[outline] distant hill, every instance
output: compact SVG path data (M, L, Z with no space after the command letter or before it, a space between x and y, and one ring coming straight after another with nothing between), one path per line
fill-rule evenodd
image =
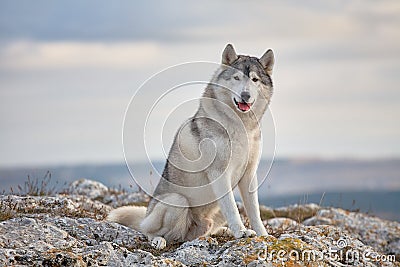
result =
M327 192L323 200L322 204L350 209L359 209L365 212L371 212L384 218L399 220L400 209L397 205L400 201L400 159L362 160L347 159L331 160L307 159L279 159L274 161L271 171L259 189L260 201L265 204L274 206L301 203L320 202L323 192ZM52 176L52 186L57 181L59 187L80 178L88 178L99 181L110 187L121 187L130 191L134 191L138 188L131 177L126 164L81 165L40 167L4 168L0 169L0 191L10 192L11 188L18 191L18 185L22 186L28 175L34 179L43 177L49 170ZM131 166L139 183L148 182L150 178L154 179L158 176L153 170L147 169L146 165L139 163ZM165 162L160 161L154 163L156 169L161 172ZM262 161L259 170L268 169L268 162Z

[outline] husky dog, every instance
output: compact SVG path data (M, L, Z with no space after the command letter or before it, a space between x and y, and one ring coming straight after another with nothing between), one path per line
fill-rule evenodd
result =
M121 207L111 211L107 219L133 228L146 234L152 241L152 245L158 249L163 249L167 242L188 241L204 235L214 234L224 229L237 238L268 234L261 220L258 203L256 170L259 162L261 134L259 123L270 102L273 89L271 77L274 59L273 50L267 50L261 58L242 55L237 55L232 45L228 44L222 53L222 63L205 89L197 113L183 124L176 135L161 178L147 208L131 206ZM239 189L246 213L249 218L252 231L244 226L235 202L232 190L237 184Z

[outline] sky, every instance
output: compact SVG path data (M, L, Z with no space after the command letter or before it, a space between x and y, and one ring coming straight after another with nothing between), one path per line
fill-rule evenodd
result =
M276 59L273 76L275 90L270 109L275 123L276 157L308 157L339 158L343 157L384 158L400 156L400 89L400 1L347 0L339 1L254 1L203 1L200 6L188 1L112 1L24 1L6 1L0 1L0 167L21 166L41 166L62 164L123 162L122 127L125 112L134 93L149 77L168 67L185 62L198 61L220 62L221 53L227 43L232 43L238 53L260 56L269 48L273 49Z

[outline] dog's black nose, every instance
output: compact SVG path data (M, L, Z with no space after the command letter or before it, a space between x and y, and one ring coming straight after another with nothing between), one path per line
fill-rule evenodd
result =
M248 102L250 98L251 97L249 92L248 91L244 91L242 92L241 93L241 97L244 102Z

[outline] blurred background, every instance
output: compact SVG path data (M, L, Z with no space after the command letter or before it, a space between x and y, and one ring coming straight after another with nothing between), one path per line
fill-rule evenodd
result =
M270 109L274 118L276 130L276 158L269 177L260 190L260 201L267 205L282 205L312 202L365 211L385 218L400 220L400 122L400 1L349 0L335 1L255 1L204 1L199 5L186 1L113 1L112 5L107 1L39 1L0 1L0 189L7 192L23 183L27 177L42 177L50 170L53 179L63 183L83 177L101 181L109 186L129 187L133 182L124 163L122 144L122 124L125 111L133 94L146 79L163 69L176 64L193 61L219 62L222 51L227 43L233 43L238 53L260 56L270 47L274 50L276 61L273 76L275 91ZM135 169L142 172L144 180L149 171L141 168L140 158ZM163 154L157 157L159 169L163 164Z

